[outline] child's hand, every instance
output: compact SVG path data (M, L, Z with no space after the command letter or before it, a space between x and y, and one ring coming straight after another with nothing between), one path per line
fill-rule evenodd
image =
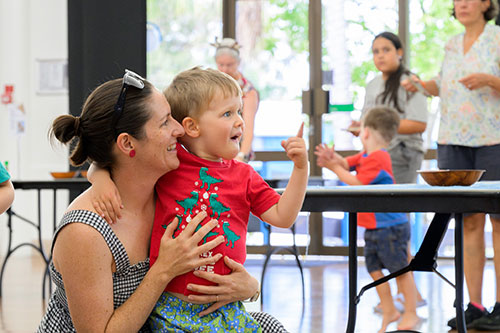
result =
M101 216L110 224L116 223L116 222L121 216L121 212L120 212L123 207L120 195L113 181L109 178L107 181L101 180L92 185L91 190L91 196L92 204L97 213Z
M320 167L331 168L333 165L341 163L342 160L340 155L335 152L334 145L330 148L325 144L324 143L317 145L315 148L315 153L314 153L317 157L317 165Z
M284 148L287 155L294 163L296 167L301 169L303 168L307 168L308 164L308 159L306 147L305 142L303 138L303 133L304 123L302 123L297 135L298 136L288 138L286 141L284 139L281 143L282 147Z

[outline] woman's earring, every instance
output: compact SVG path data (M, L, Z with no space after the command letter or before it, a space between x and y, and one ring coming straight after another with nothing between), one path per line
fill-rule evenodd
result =
M132 158L136 155L136 151L133 149L129 152L129 156Z

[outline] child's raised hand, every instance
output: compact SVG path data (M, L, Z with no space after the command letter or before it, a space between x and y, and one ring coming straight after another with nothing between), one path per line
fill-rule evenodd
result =
M116 223L116 222L121 216L121 212L120 212L123 207L120 195L113 181L109 177L107 181L101 180L92 185L90 193L91 193L91 198L92 204L97 213L102 217L110 224Z
M294 163L295 166L299 168L308 168L308 159L306 145L303 136L304 123L302 123L296 136L288 138L286 141L284 139L281 143L282 147L284 148L287 155Z

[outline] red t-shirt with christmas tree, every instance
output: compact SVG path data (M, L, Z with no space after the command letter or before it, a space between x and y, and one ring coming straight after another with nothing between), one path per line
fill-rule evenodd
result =
M160 178L156 185L157 198L155 216L151 240L150 255L150 265L154 264L158 256L161 239L168 223L178 223L174 233L174 238L182 232L193 217L203 210L207 212L208 216L200 225L204 224L214 217L220 223L205 236L200 245L220 235L224 235L226 241L202 256L208 257L221 253L242 264L246 258L246 241L247 227L250 211L257 217L279 202L280 195L266 183L262 177L249 165L235 160L216 162L202 159L188 152L182 145L178 144L177 149L180 165L178 169L169 172ZM192 271L173 279L164 290L187 295L194 293L186 289L188 283L211 285L212 283L195 276ZM231 272L222 259L213 265L204 266L196 269L223 274L227 274ZM180 220L172 222L177 215Z

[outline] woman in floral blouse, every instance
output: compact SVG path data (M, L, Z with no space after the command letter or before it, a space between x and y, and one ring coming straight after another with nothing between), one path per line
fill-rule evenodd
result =
M445 55L439 75L431 80L423 81L416 78L430 94L441 97L441 114L438 141L438 165L440 169L485 169L482 180L500 180L500 27L486 23L498 16L498 0L454 0L452 14L465 28L465 32L451 38L445 46ZM465 313L466 327L482 330L500 330L500 285L496 291L496 304L490 314L482 304L482 284L485 261L485 241L484 236L485 214L470 214L464 216L464 271L469 294L470 302ZM500 215L491 214L495 269L497 285L500 280ZM408 80L401 83L408 91L416 91L416 87ZM456 328L456 319L451 319L447 324L452 328Z

